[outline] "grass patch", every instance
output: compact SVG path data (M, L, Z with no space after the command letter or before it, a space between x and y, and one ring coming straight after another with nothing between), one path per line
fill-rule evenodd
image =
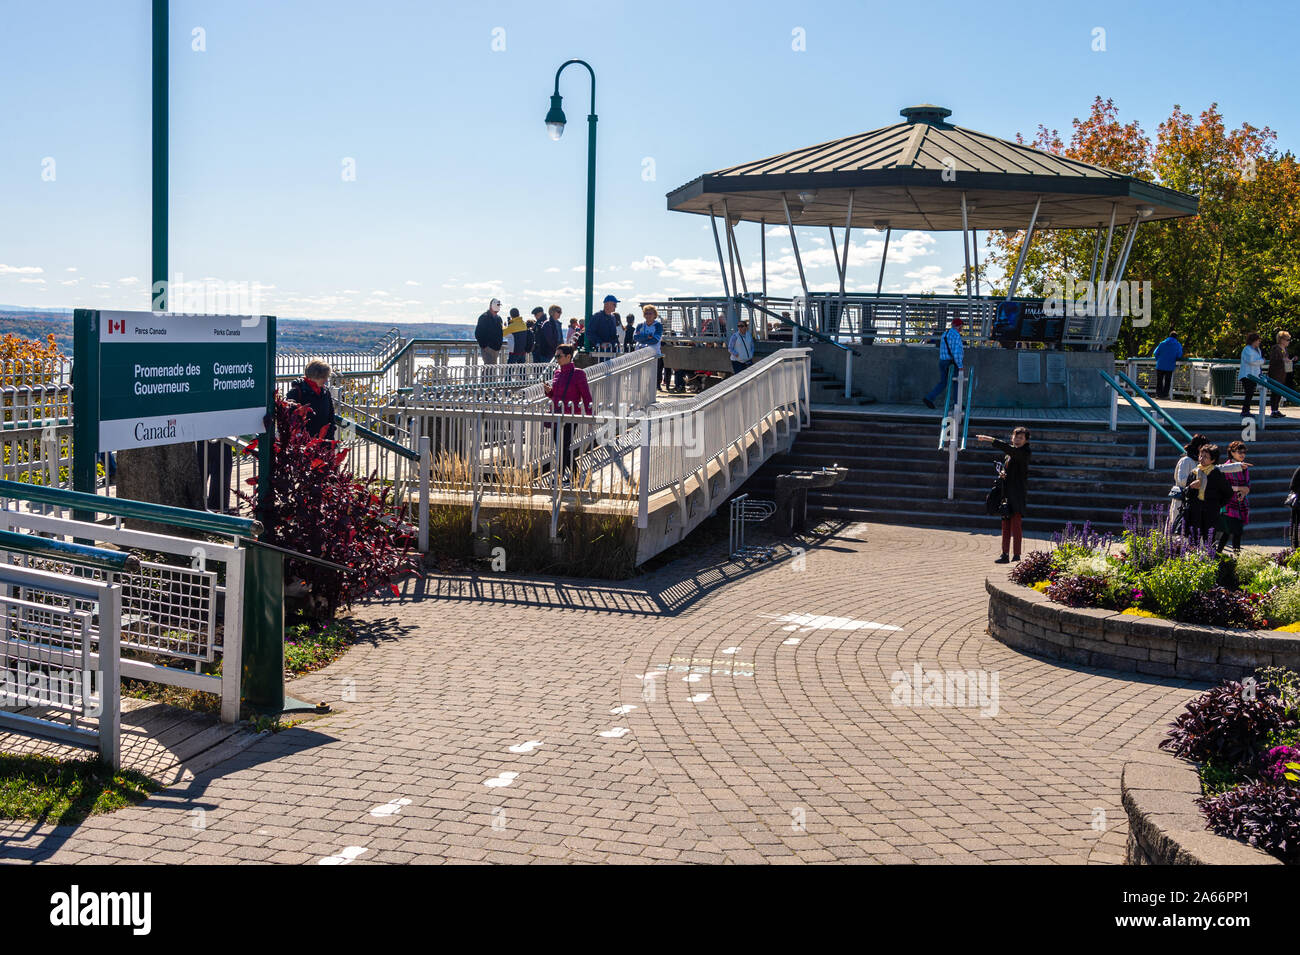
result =
M161 788L154 780L135 771L125 770L114 772L102 766L94 759L63 761L40 755L0 754L0 818L30 820L61 825L75 825L89 816L111 812L140 802Z
M1220 794L1249 781L1246 777L1233 769L1211 762L1198 766L1198 772L1203 796L1212 796Z
M325 624L303 623L286 628L284 651L286 672L292 676L320 669L342 656L355 642L355 635L349 623L337 620Z

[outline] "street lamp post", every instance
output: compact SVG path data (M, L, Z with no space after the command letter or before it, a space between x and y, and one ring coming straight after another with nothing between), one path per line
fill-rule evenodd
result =
M594 218L596 131L597 117L595 111L595 72L588 63L579 59L570 59L563 63L556 73L554 91L551 97L551 104L545 120L548 132L552 139L558 141L562 135L566 124L559 87L560 75L570 65L579 64L587 69L591 77L591 107L588 119L587 221L586 238L586 272L584 321L594 313L593 283L594 279Z

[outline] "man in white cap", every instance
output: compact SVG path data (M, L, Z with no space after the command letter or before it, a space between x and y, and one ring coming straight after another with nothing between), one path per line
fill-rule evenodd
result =
M502 302L494 297L490 302L489 309L479 316L476 327L475 338L480 348L483 364L488 365L496 365L504 340L503 327L499 314Z

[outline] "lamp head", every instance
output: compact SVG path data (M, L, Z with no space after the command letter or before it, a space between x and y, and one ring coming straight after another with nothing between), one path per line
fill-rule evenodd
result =
M1138 213L1141 218L1148 218L1155 212L1154 207L1147 205L1141 205L1136 208Z
M797 194L799 199L805 206L812 203L816 196L816 190L804 190Z
M551 97L551 105L545 119L547 130L552 140L557 141L561 138L567 121L562 108L562 96L558 93L554 93Z

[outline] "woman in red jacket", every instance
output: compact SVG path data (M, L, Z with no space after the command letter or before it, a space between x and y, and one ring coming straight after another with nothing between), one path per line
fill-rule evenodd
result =
M585 373L573 363L575 348L573 344L562 344L556 350L555 357L558 367L552 381L544 385L545 394L551 399L553 411L561 415L593 414L593 400ZM563 480L566 485L573 470L572 447L572 423L563 423L557 433L557 446L563 466Z

